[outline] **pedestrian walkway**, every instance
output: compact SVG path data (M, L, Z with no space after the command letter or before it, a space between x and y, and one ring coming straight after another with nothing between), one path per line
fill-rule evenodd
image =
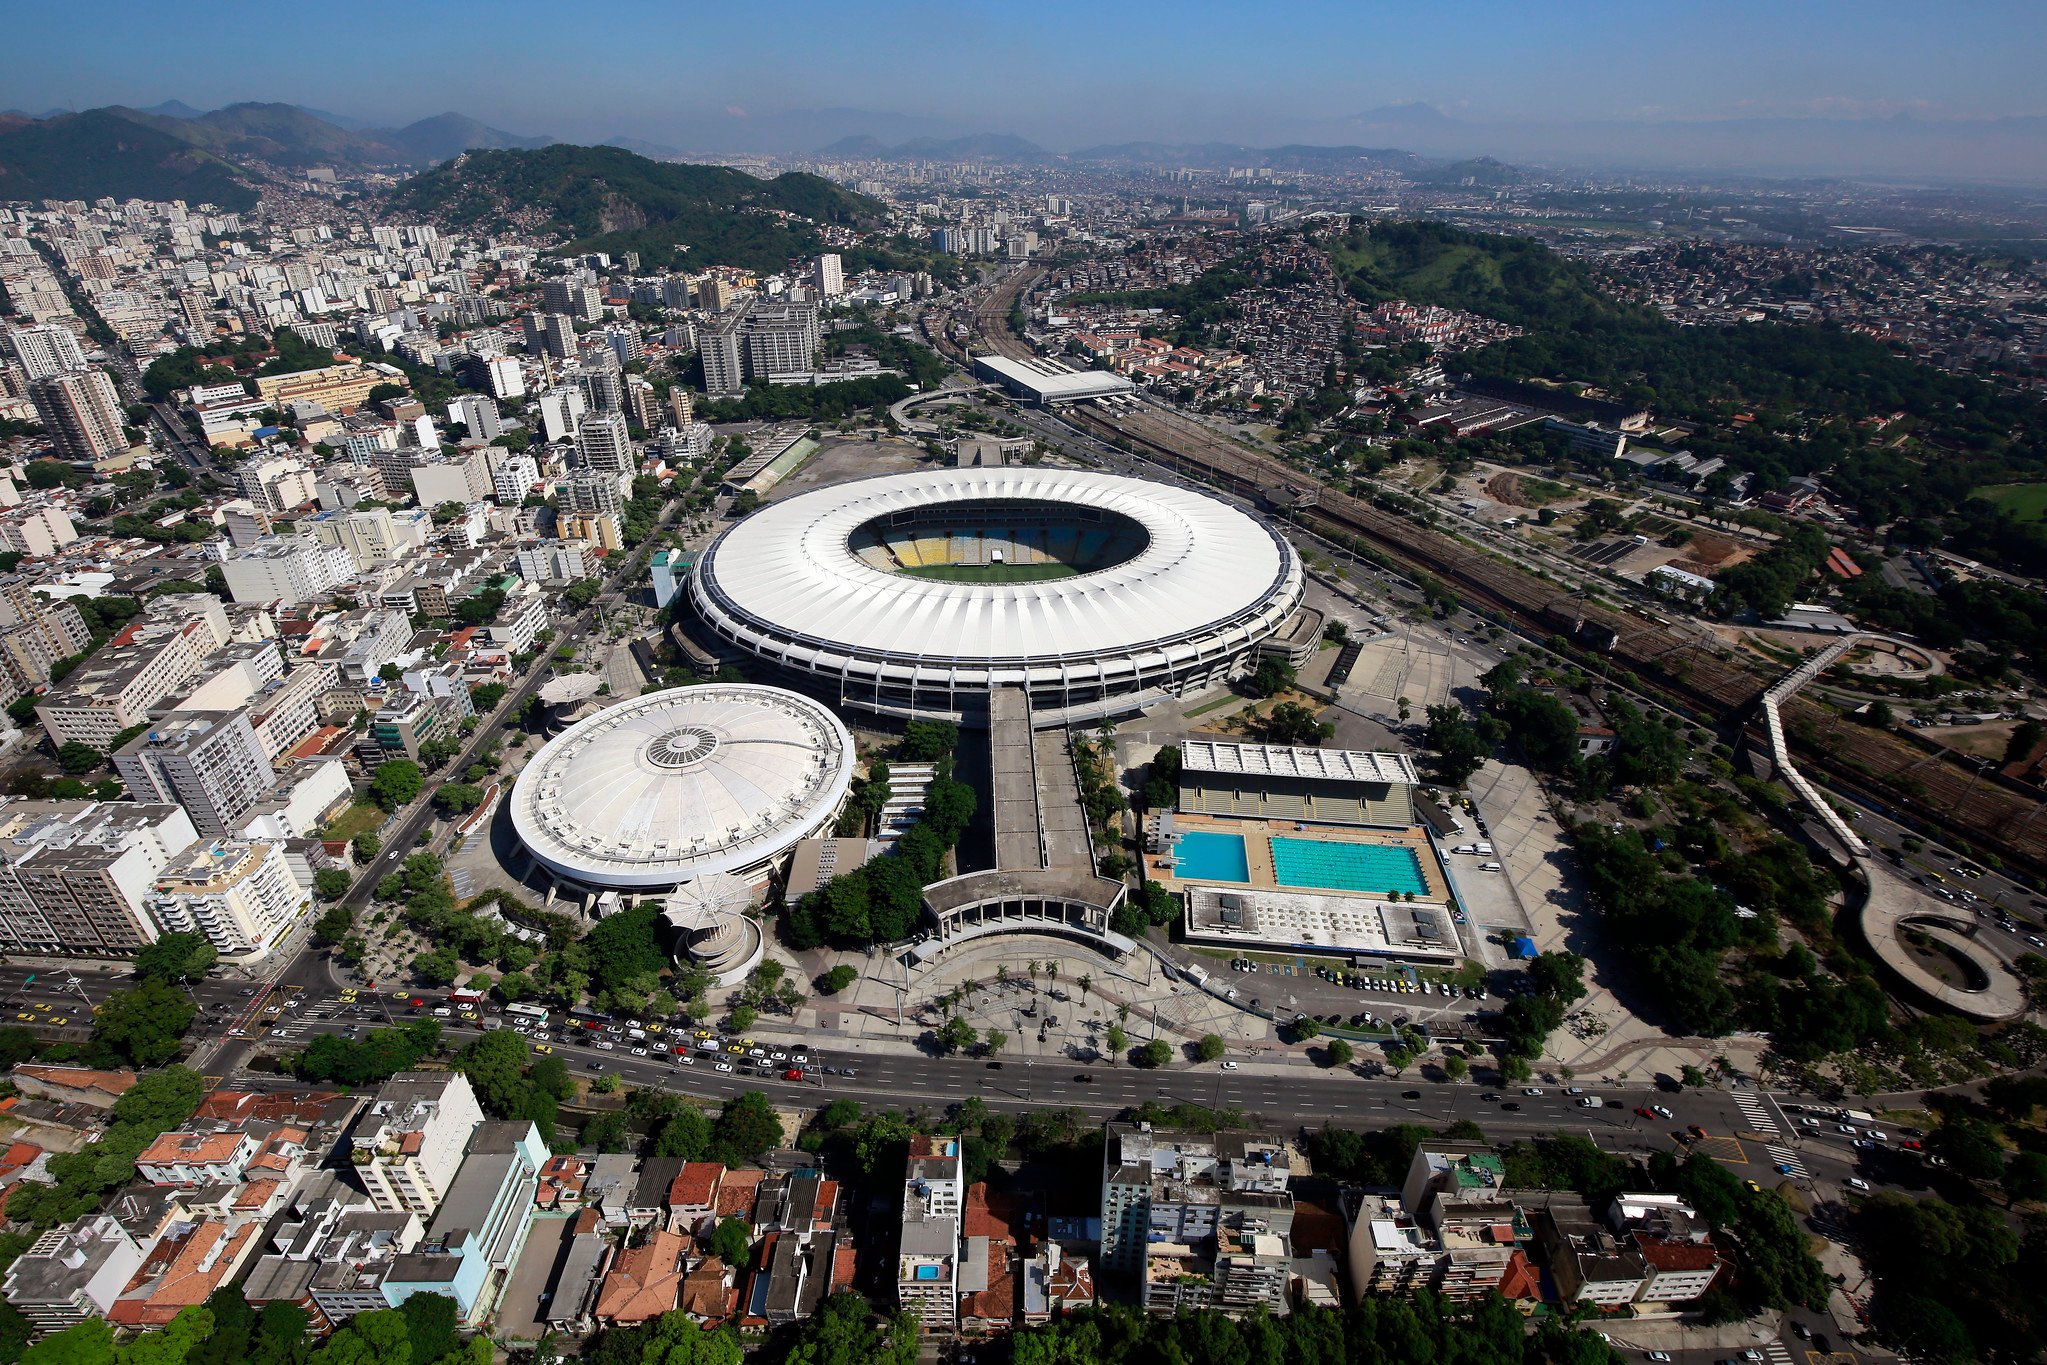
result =
M1781 1340L1772 1339L1762 1349L1769 1365L1793 1365L1793 1355Z
M1799 1179L1810 1178L1810 1173L1804 1165L1796 1152L1791 1149L1774 1144L1766 1144L1773 1167L1786 1168L1783 1172Z
M1782 1132L1766 1099L1756 1092L1744 1090L1732 1091L1733 1100L1753 1131L1765 1135L1776 1135Z

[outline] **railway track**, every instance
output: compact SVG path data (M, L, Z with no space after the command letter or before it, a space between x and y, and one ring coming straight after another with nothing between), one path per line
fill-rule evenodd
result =
M1157 461L1245 496L1265 497L1276 490L1317 488L1316 502L1293 515L1321 533L1359 540L1442 581L1467 603L1502 614L1540 635L1560 633L1565 620L1579 616L1612 629L1618 639L1609 653L1654 690L1716 727L1745 727L1768 681L1678 632L1638 618L1581 603L1555 584L1314 480L1277 460L1233 446L1195 425L1146 411L1110 419L1091 411L1075 411L1071 419L1109 438L1121 437L1141 446ZM2040 873L2047 873L2047 804L1959 761L1959 756L1867 729L1805 701L1784 707L1784 722L1801 757L1888 813L1905 812Z

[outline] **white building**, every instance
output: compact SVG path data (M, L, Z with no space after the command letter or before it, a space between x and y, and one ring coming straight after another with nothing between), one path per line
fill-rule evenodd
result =
M277 778L245 712L171 712L113 754L113 766L137 797L183 805L201 836L225 837Z
M813 268L813 281L820 295L828 299L842 296L845 290L841 255L834 253L827 253L819 256Z
M272 949L311 901L295 877L279 842L217 840L196 846L161 873L153 886L147 909L165 932L199 932L225 957L262 956Z
M539 464L531 455L524 452L503 452L492 469L492 489L494 497L502 506L515 507L521 504L533 491L540 478Z
M446 405L447 419L451 425L459 423L466 427L471 438L487 442L493 441L503 434L503 426L497 403L487 395L470 393L460 395Z
M304 536L269 537L222 560L221 567L231 598L238 603L280 603L292 605L321 600L357 573L357 563L345 545Z
M77 533L69 515L60 508L48 504L13 509L0 518L0 547L28 556L43 557L54 555L59 548L77 539Z
M134 802L31 801L15 798L0 801L0 947L7 951L103 956L128 956L158 937L154 922L146 913L143 904L156 875L199 837L188 814L176 805Z
M75 336L68 329L56 326L36 326L11 330L6 333L7 348L31 380L84 369L88 366L86 358Z
M453 1182L473 1130L485 1119L467 1076L459 1072L406 1072L384 1083L351 1136L350 1165L377 1208L386 1212L407 1211L429 1219Z

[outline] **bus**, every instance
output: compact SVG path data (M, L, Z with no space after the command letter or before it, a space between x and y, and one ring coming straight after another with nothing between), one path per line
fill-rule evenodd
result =
M509 1016L531 1020L540 1024L545 1024L550 1014L544 1007L534 1005L514 1003L506 1006L505 1013Z

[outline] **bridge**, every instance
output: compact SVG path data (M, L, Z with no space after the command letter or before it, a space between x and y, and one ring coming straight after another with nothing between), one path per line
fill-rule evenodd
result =
M1797 666L1763 695L1762 710L1776 770L1833 833L1867 888L1859 919L1863 935L1877 959L1910 989L1933 1004L1985 1023L2017 1017L2028 1005L2019 978L1976 940L1978 925L1975 917L1927 895L1871 855L1870 846L1792 763L1778 708L1852 649L1880 638L1857 634L1842 637ZM1961 969L1965 978L1960 985L1933 971L1905 940L1908 932L1928 941Z

